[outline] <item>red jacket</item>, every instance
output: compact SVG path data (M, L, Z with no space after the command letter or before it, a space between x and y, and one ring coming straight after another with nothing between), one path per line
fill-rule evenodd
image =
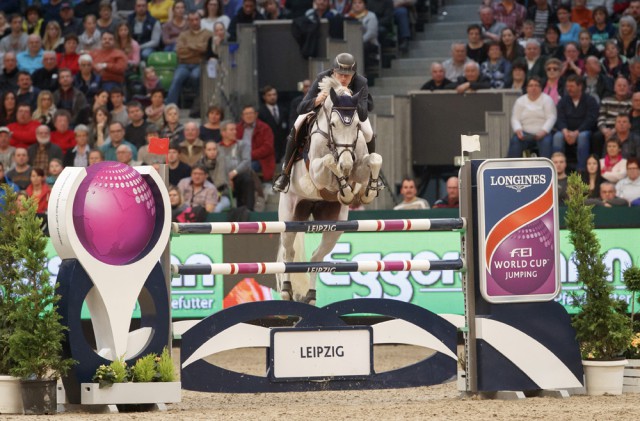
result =
M66 154L67 150L72 148L76 146L75 134L73 130L68 130L62 133L57 131L51 131L51 137L50 142L59 146L62 150L63 154Z
M57 59L58 69L67 69L71 70L73 76L75 76L79 71L79 62L78 64L79 55L75 53L71 54L57 53Z
M36 130L42 123L38 121L33 120L28 123L23 125L17 122L12 123L7 126L12 133L10 141L10 145L19 148L23 148L27 149L31 145L35 144L37 142L36 135Z
M263 181L271 181L275 171L275 162L274 139L273 133L270 127L265 123L257 118L251 141L251 159L254 161L259 161L262 171L262 177ZM242 139L244 131L244 124L241 122L237 124L237 138Z

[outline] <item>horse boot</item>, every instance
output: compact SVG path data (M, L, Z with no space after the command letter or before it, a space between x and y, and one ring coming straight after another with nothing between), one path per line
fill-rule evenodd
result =
M295 127L293 127L287 138L287 143L285 153L283 171L275 180L272 187L275 192L284 193L288 192L288 187L290 183L290 176L293 165L295 161L295 152L297 148L296 133Z
M309 289L304 299L304 303L314 306L316 305L316 290L314 289Z

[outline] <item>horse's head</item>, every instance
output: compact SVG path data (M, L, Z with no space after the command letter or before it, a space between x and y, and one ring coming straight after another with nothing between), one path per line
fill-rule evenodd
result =
M328 120L329 146L341 169L344 175L348 177L352 171L355 159L355 152L360 131L360 122L357 111L357 107L361 92L351 96L349 90L344 88L337 92L332 86L329 91L329 101L325 101L324 108L325 113L328 113Z

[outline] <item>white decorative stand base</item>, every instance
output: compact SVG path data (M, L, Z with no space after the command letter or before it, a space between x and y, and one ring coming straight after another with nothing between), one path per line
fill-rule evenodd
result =
M116 383L109 387L100 388L98 383L81 383L81 405L107 405L103 412L117 412L116 405L123 404L150 404L155 405L154 410L166 410L165 403L177 403L181 401L181 382L153 382L149 383Z
M622 394L623 388L623 373L627 360L605 361L599 361L583 360L583 364L585 376L585 384L587 395L596 396L607 394L610 395L618 395Z
M623 389L623 393L640 393L640 359L627 359L627 364L624 370Z
M24 413L22 400L20 379L12 376L0 375L0 414L22 414Z

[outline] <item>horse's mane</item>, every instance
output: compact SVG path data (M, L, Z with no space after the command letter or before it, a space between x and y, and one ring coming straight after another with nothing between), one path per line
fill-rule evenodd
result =
M351 96L352 95L351 91L347 88L342 86L336 79L331 76L325 76L318 84L320 91L328 94L331 88L333 88L335 92L339 95L347 94Z

